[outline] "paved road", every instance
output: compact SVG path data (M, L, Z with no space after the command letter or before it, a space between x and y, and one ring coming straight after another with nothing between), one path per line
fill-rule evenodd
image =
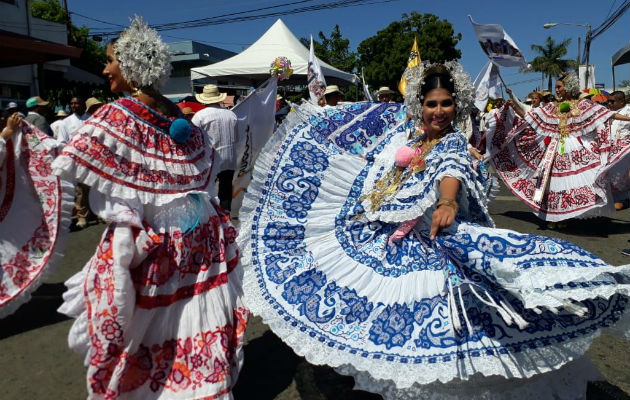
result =
M82 231L71 233L66 257L60 267L36 293L32 300L13 315L0 321L0 400L49 399L77 400L86 398L85 372L80 357L68 349L65 339L72 322L55 311L61 303L61 294L64 290L63 281L80 269L94 251L104 225L94 225ZM328 367L311 365L296 355L263 325L259 318L253 318L248 328L245 366L234 392L237 399L286 400L380 399L379 396L352 390L353 378L341 376ZM615 217L576 222L563 232L550 231L542 227L526 207L504 189L500 193L490 209L497 226L523 232L559 237L580 245L615 265L630 263L630 259L620 254L619 249L630 247L630 211L617 212ZM630 345L617 338L605 335L597 339L588 354L607 380L589 386L588 400L630 399Z

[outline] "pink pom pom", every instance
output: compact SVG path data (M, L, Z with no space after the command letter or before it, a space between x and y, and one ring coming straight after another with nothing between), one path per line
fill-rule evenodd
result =
M411 147L405 146L398 149L395 154L395 158L396 164L400 167L405 168L409 165L415 154L414 150Z

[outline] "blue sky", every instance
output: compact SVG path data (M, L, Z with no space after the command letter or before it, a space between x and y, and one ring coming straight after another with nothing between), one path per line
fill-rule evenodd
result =
M568 1L438 1L400 0L392 2L289 15L280 17L299 39L321 31L328 35L336 24L340 27L343 36L349 39L353 50L363 40L374 35L393 21L400 20L402 14L414 11L433 14L452 23L456 32L463 34L457 47L463 52L461 60L466 71L474 78L487 60L477 42L467 15L471 14L477 23L500 23L518 45L528 61L536 55L530 48L530 44L543 44L548 35L557 41L572 39L567 57L573 59L577 58L577 37L581 36L583 42L586 31L585 27L560 25L550 29L543 29L543 23L552 22L590 24L594 29L604 21L611 10L615 10L623 0ZM148 23L155 24L208 17L288 2L277 0L190 0L175 2L171 0L134 1L126 0L110 0L101 2L68 0L69 10L108 22L127 25L130 17L134 14L142 15ZM165 42L171 42L188 39L197 40L237 52L251 44L271 26L277 17L251 21L162 32ZM596 81L612 87L611 56L630 41L630 11L603 34L592 42L590 62L595 65ZM540 74L519 74L516 68L502 68L501 73L505 81L520 97L535 87L541 85ZM113 27L74 16L73 23L97 29ZM616 82L630 78L630 65L616 67Z

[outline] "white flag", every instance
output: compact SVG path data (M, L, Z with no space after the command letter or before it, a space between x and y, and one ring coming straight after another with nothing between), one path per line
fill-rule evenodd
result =
M273 133L275 126L275 112L278 78L270 78L240 103L231 110L237 115L237 140L238 146L237 153L239 162L237 171L233 181L232 204L233 213L236 217L246 189L251 179L252 170L257 157L260 152Z
M491 61L497 65L505 67L522 66L526 66L527 64L522 53L509 35L504 30L501 25L495 24L479 24L475 23L469 14L469 17L474 29L480 45Z
M366 99L366 101L373 102L373 99L369 91L368 85L365 82L365 80L362 72L361 76L363 89L364 95Z
M313 104L317 104L319 99L323 96L326 89L326 82L318 60L314 52L314 47L312 35L311 36L310 49L307 76L308 87L310 95L310 99Z
M491 60L488 60L474 81L475 93L475 105L479 110L484 111L489 97L496 98L501 97L501 85L498 68Z

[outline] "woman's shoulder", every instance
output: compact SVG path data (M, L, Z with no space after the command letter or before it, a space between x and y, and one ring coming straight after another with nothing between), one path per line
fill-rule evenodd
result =
M446 135L442 140L442 142L446 148L451 150L463 148L465 151L467 147L468 140L464 134L460 130L456 129L456 130Z

